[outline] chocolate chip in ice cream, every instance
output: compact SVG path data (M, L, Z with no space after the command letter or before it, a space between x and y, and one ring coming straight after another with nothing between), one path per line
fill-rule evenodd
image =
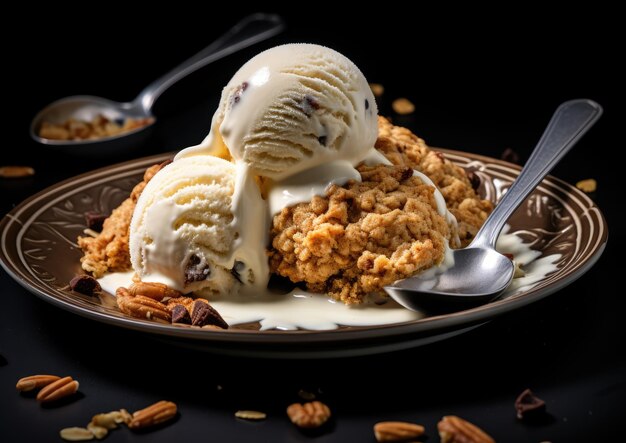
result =
M188 261L185 270L185 284L191 283L193 282L206 280L210 274L210 267L208 263L202 258L194 254L193 254Z

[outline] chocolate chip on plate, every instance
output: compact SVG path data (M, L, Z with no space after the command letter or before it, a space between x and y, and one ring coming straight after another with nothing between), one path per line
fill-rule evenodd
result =
M105 220L109 217L109 215L100 213L96 211L89 211L84 213L84 217L88 228L94 230L92 231L101 232L103 228L103 224Z
M100 285L97 280L93 277L85 274L75 276L71 281L69 285L71 290L85 295L92 296L96 293L102 290Z
M481 182L481 178L474 171L470 170L466 172L466 173L468 180L469 180L472 187L476 192L480 186Z
M195 300L192 306L192 311L191 315L192 325L197 326L214 325L227 330L228 325L217 311L205 301Z
M186 308L181 304L177 304L172 308L171 315L171 322L174 323L191 324L191 318Z
M546 405L542 399L536 397L530 389L526 389L516 398L515 405L518 419L529 419L545 413Z

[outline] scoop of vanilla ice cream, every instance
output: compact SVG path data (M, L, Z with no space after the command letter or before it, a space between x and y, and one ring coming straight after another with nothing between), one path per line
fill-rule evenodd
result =
M287 44L262 52L243 65L224 89L219 107L213 118L211 133L201 145L181 151L176 158L200 154L224 155L224 145L236 161L242 161L256 174L279 180L307 169L335 160L349 160L353 165L362 160L374 145L377 135L377 106L367 81L356 65L340 53L322 46L310 44Z
M139 198L131 221L129 246L132 266L142 281L160 282L185 293L201 290L219 292L232 292L233 288L239 281L231 270L235 265L231 252L233 244L238 236L231 205L235 184L236 168L232 163L212 156L199 156L181 159L168 165L158 172L147 185Z

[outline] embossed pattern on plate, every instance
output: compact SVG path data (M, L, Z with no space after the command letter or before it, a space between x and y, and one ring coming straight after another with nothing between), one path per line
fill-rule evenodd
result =
M207 331L162 324L127 317L119 312L112 296L88 297L69 292L66 285L75 274L81 272L79 261L81 254L75 241L85 227L83 213L90 210L108 213L126 198L147 167L170 157L164 154L115 165L81 175L57 184L29 198L4 217L0 223L0 262L16 281L42 299L81 315L112 324L172 338L178 342L197 347L233 353L272 356L356 355L415 346L447 337L480 324L491 318L539 299L569 284L589 269L599 257L607 241L607 226L601 212L587 196L567 183L549 176L510 219L511 232L515 232L544 256L560 254L556 272L546 277L530 290L521 289L508 297L470 310L403 323L370 327L345 327L329 331L258 331L254 324L223 331ZM448 158L465 168L472 170L482 178L480 193L496 202L519 172L519 167L502 161L458 151L442 150Z

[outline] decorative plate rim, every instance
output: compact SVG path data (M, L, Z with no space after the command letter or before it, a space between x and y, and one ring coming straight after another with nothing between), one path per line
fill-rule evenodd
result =
M589 215L591 225L598 229L593 232L595 242L590 251L570 268L566 267L557 272L559 278L554 278L547 284L510 298L502 299L474 308L449 314L432 316L406 322L373 326L351 327L321 331L300 330L292 331L267 331L232 329L221 331L210 331L179 327L93 311L74 302L67 301L56 295L57 289L34 280L28 274L28 266L22 261L16 261L16 257L7 249L13 243L18 251L23 224L36 217L36 213L23 220L19 217L36 203L71 186L85 185L97 178L112 180L110 173L115 172L115 177L126 176L140 172L148 166L171 157L172 152L137 159L100 168L59 182L31 196L14 208L0 220L0 263L10 276L25 288L46 301L74 313L106 323L150 333L205 342L264 344L278 345L285 344L304 344L308 345L378 339L391 340L419 336L430 336L479 324L497 316L522 307L547 296L570 284L590 269L603 253L608 237L608 228L602 212L589 197L571 185L553 176L548 176L540 186L551 186L576 199ZM438 149L453 161L467 167L481 164L498 167L515 175L521 170L519 166L486 156L448 149Z

